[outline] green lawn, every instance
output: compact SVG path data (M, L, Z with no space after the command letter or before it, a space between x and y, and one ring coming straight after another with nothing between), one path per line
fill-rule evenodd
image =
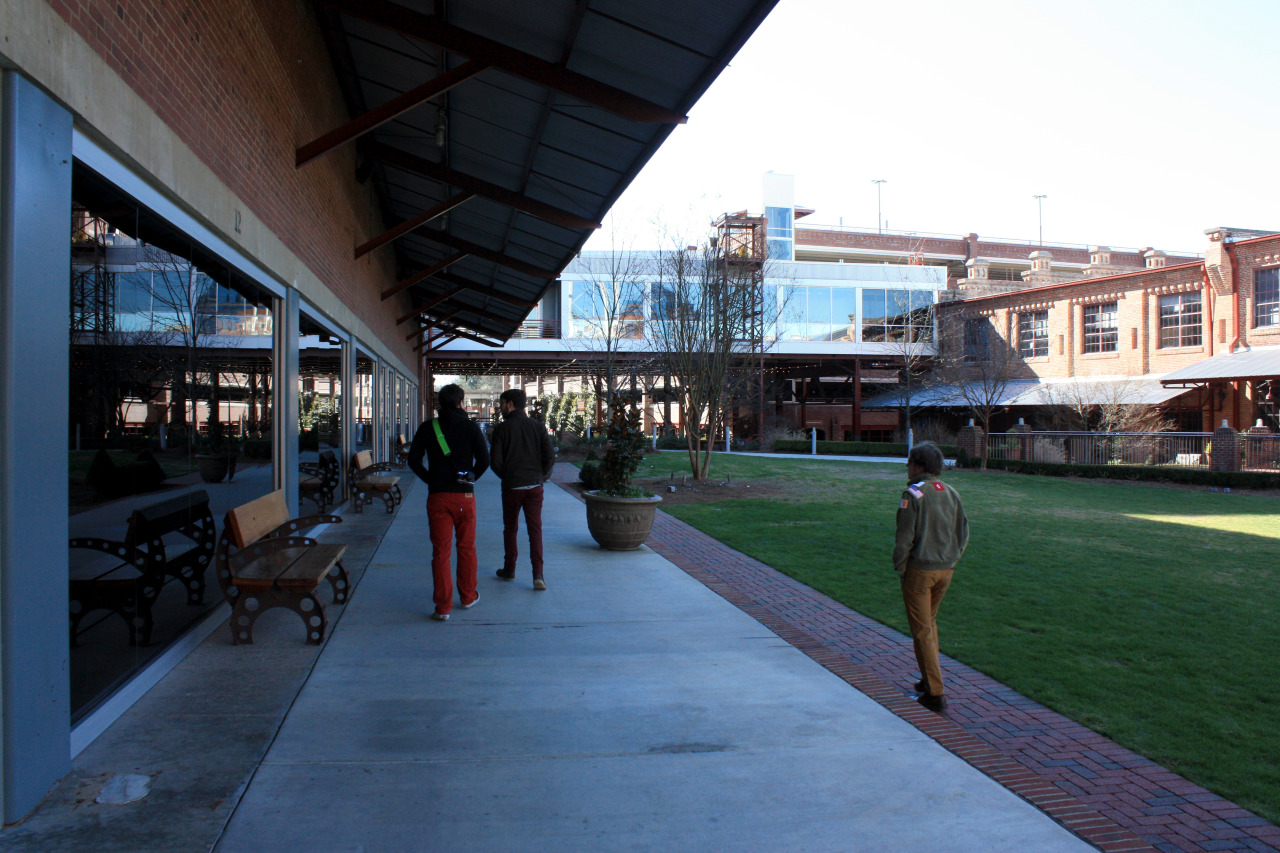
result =
M963 494L971 521L972 541L939 617L943 651L997 680L1277 823L1280 818L1280 702L1275 696L1280 554L1280 502L1277 498L959 470L943 476ZM905 632L901 601L890 563L894 516L905 480L904 465L716 456L712 479L802 484L793 497L668 506L669 513L879 621ZM688 470L682 454L649 455L640 477Z

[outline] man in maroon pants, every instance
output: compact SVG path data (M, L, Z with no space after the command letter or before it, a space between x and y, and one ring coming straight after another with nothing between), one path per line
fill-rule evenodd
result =
M504 565L496 575L505 580L514 580L518 550L517 539L519 516L523 510L529 541L534 590L545 590L541 512L543 501L543 483L550 477L554 463L554 452L549 435L543 425L525 414L526 396L522 390L510 389L500 394L500 406L504 421L494 428L491 449L491 467L501 480L504 529Z

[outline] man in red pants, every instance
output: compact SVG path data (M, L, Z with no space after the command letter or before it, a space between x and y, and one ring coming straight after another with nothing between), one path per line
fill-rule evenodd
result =
M457 584L462 609L470 608L478 601L477 582L477 557L475 547L476 511L473 484L489 467L488 448L478 425L471 421L462 407L465 395L461 387L450 383L437 393L437 418L423 423L416 432L408 455L408 465L429 488L427 508L433 552L432 564L434 610L430 618L440 621L448 620L453 604L452 546L455 535L457 543Z
M545 590L541 512L543 501L543 483L550 477L554 463L554 452L549 435L543 425L525 413L526 395L521 389L510 389L500 394L500 405L504 420L494 430L491 452L493 469L502 481L504 536L504 566L496 574L503 580L514 580L518 551L517 538L520 514L523 510L529 541L534 590Z
M959 495L950 487L939 480L943 463L941 451L931 442L920 442L911 448L907 463L909 486L902 496L897 513L893 565L899 577L916 658L922 677L915 687L919 694L917 701L930 710L940 713L946 706L939 656L939 647L936 617L939 607L952 579L954 568L967 546L969 538L968 522Z

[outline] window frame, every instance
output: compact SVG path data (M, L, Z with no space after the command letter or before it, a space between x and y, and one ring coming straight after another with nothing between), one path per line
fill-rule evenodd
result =
M1203 346L1203 306L1200 291L1190 291L1182 293L1162 295L1157 300L1157 323L1158 329L1157 348L1162 349ZM1194 311L1187 309L1193 305ZM1172 306L1173 311L1165 311Z
M1254 270L1253 300L1254 304L1253 319L1255 328L1273 328L1280 327L1280 266ZM1265 283L1268 298L1263 298L1263 277L1267 279Z
M1049 353L1048 310L1028 310L1017 312L1017 337L1020 357L1025 358L1047 357Z
M1106 354L1118 352L1118 301L1096 303L1083 306L1082 315L1082 354ZM1090 317L1091 312L1095 315L1091 321Z

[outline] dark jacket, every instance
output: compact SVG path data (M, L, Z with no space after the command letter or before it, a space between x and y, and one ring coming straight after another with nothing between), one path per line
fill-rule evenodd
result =
M458 471L470 471L477 481L489 466L489 454L487 445L478 425L471 421L461 408L442 409L438 415L444 437L451 451L450 456L446 458L439 444L431 420L424 421L415 433L408 456L408 465L420 479L428 484L430 493L473 493L472 485L458 482Z
M894 569L901 575L910 567L923 570L942 570L954 568L967 547L969 536L968 521L959 495L950 487L931 475L913 484L903 493L897 512L895 546L893 554Z
M553 447L549 435L541 423L528 416L524 411L515 410L494 428L491 450L493 471L500 477L504 488L539 485L550 477L555 460Z

